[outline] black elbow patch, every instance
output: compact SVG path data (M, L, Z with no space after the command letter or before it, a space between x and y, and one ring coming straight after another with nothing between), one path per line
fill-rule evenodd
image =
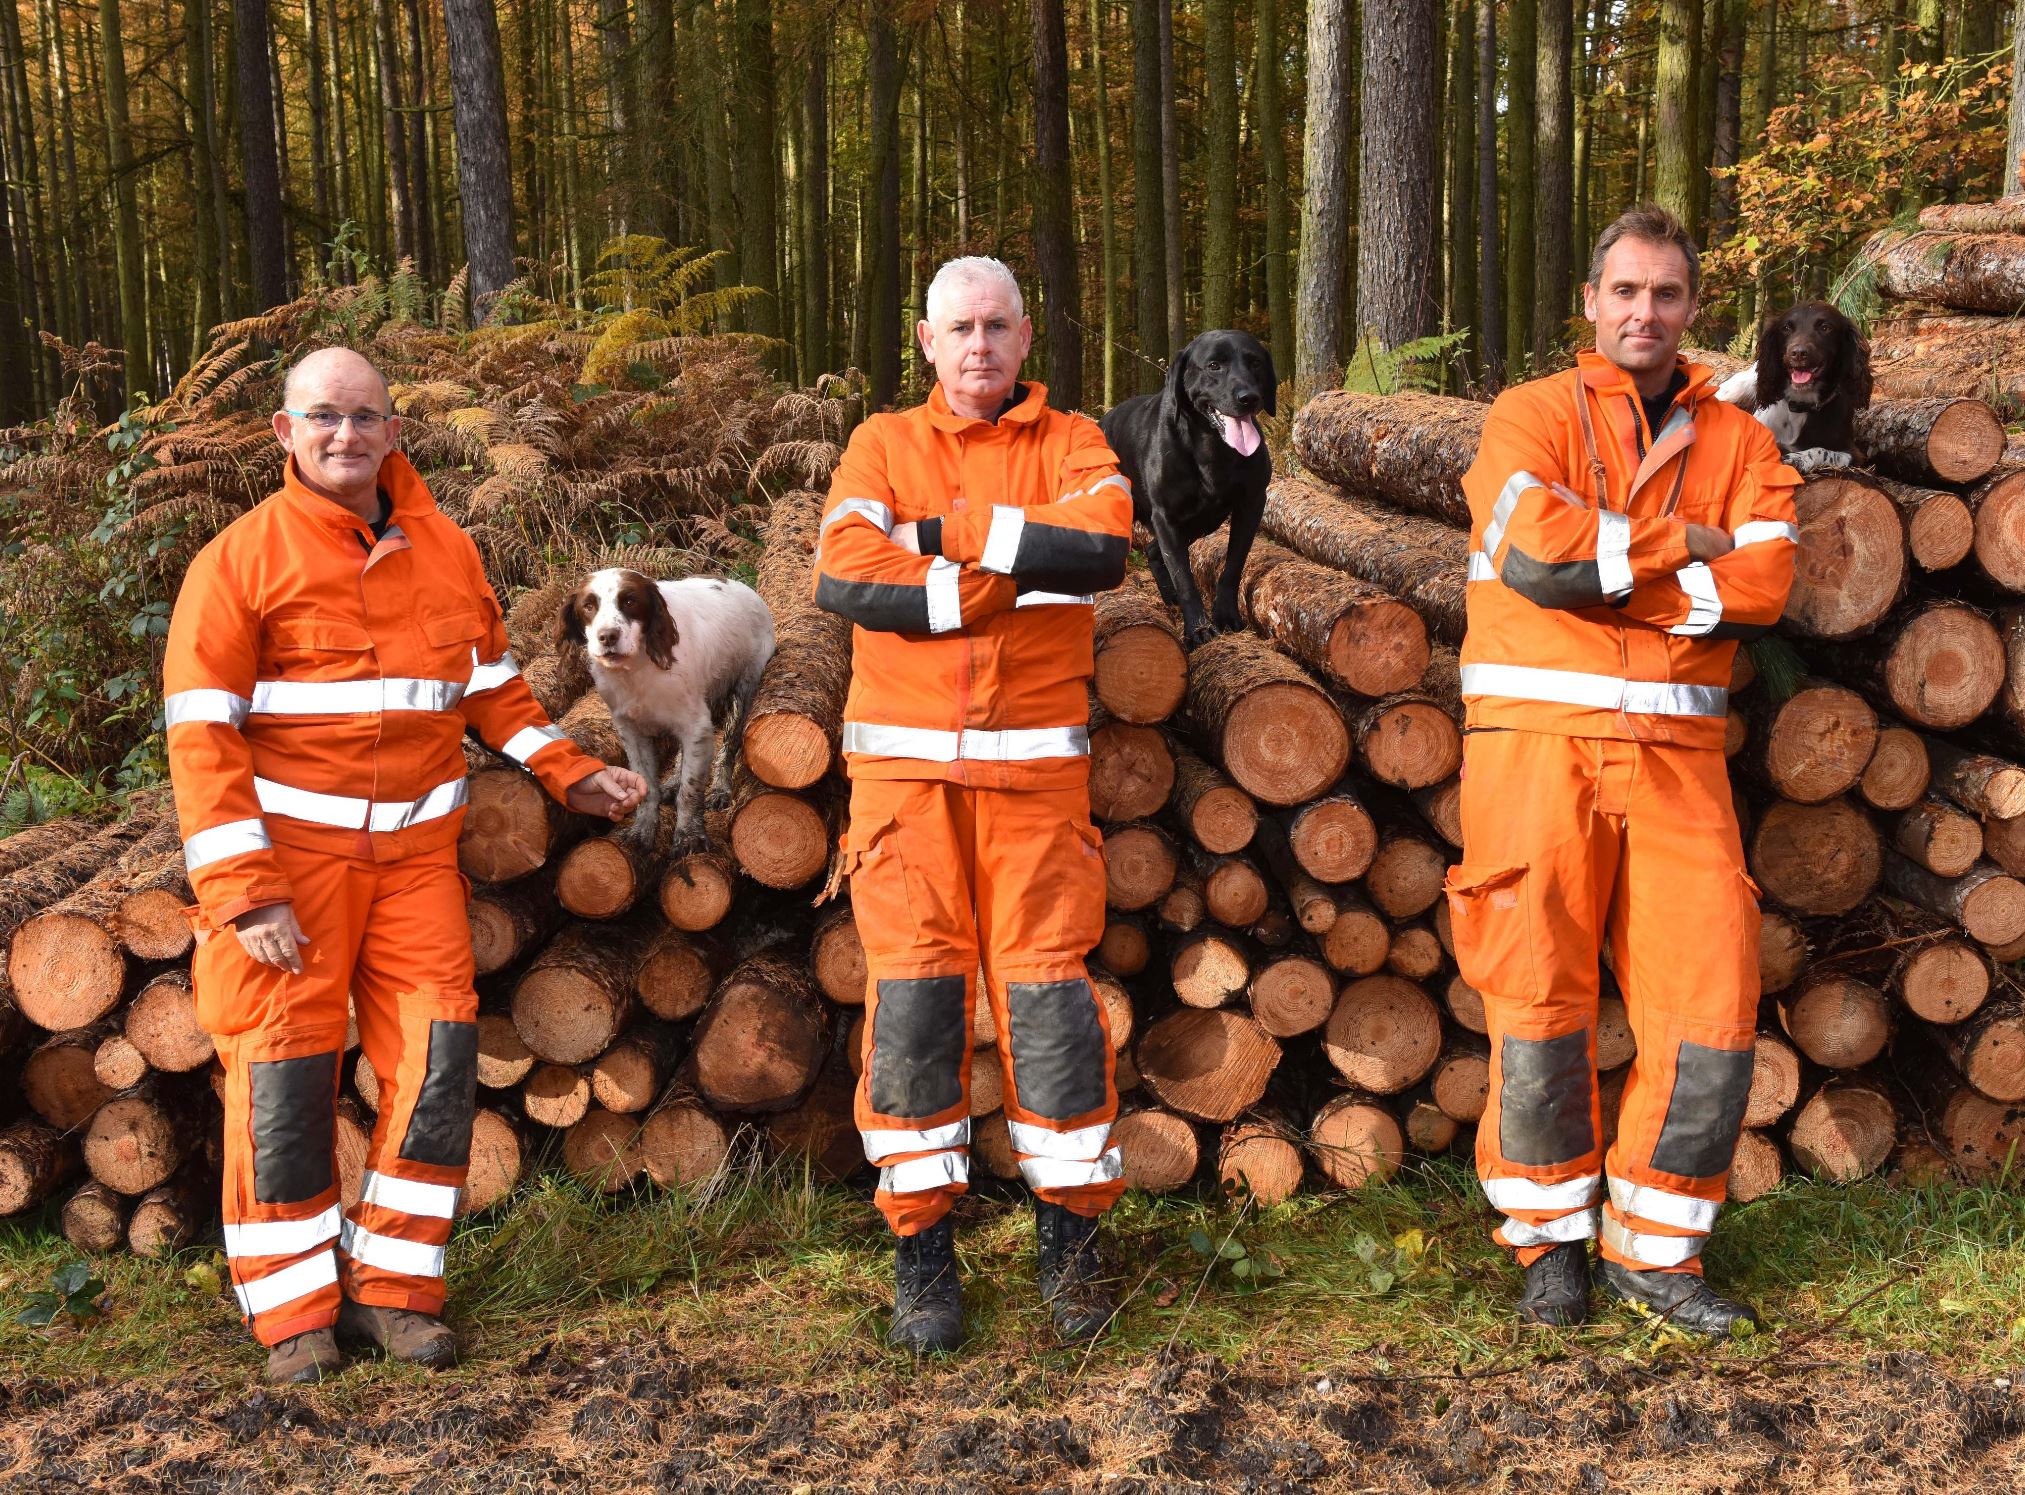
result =
M1705 637L1715 640L1725 640L1750 641L1769 633L1774 625L1734 622L1718 622Z
M1022 529L1013 571L1026 585L1035 589L1079 594L1114 587L1123 579L1129 548L1128 537L1029 521Z
M1598 563L1592 560L1551 563L1538 561L1526 555L1515 546L1508 544L1504 563L1500 569L1500 581L1540 607L1571 609L1599 606L1609 600L1601 587Z
M1588 1030L1584 1029L1550 1039L1532 1040L1505 1035L1500 1051L1499 1148L1506 1161L1524 1166L1553 1166L1581 1158L1594 1150L1596 1141L1592 1112L1595 1080L1590 1058Z
M824 572L817 582L816 605L869 630L886 632L929 633L927 590L923 586L843 580Z

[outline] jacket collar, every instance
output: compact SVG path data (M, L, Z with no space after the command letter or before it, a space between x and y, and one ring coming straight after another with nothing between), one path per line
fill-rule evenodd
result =
M1696 442L1696 415L1702 402L1714 394L1714 371L1677 354L1676 369L1687 377L1687 384L1678 392L1667 419L1640 457L1635 430L1621 427L1613 395L1624 395L1637 402L1637 389L1629 375L1591 348L1578 353L1578 374L1584 390L1594 391L1603 405L1606 418L1603 429L1618 432L1625 457L1635 466L1626 501L1627 509L1643 487L1674 457ZM1625 413L1634 428L1643 416L1635 409Z
M1577 363L1582 383L1600 396L1619 394L1637 397L1636 387L1629 375L1591 348L1578 352ZM1677 353L1676 369L1686 375L1688 382L1676 397L1676 403L1692 410L1704 399L1713 395L1714 371Z
M395 524L414 520L435 512L437 507L427 485L402 452L394 451L388 453L378 473L378 487L387 494L391 504L391 519ZM357 531L370 537L370 526L347 508L311 489L300 476L292 454L286 460L281 496L302 514L329 529Z
M932 388L924 407L929 421L936 429L957 435L978 435L1008 424L1028 425L1037 423L1047 407L1047 387L1037 381L1021 381L1026 392L1024 398L1001 416L996 424L976 418L961 416L951 410L939 383Z

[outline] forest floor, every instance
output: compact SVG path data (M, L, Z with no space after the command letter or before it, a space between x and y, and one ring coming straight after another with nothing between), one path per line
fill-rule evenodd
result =
M1439 1162L1386 1188L1257 1211L1220 1200L1128 1200L1111 1220L1125 1305L1111 1334L1092 1350L1057 1349L1033 1293L1030 1214L1005 1193L964 1200L958 1219L973 1338L961 1354L916 1365L883 1346L889 1260L862 1189L812 1186L758 1169L706 1194L610 1203L546 1180L456 1237L451 1313L466 1341L466 1363L439 1376L363 1361L315 1389L269 1390L206 1249L170 1261L104 1260L101 1317L40 1331L16 1323L19 1305L73 1255L41 1221L9 1222L0 1244L0 1491L723 1491L1346 1491L1933 1492L2025 1489L2025 1197L1992 1188L1793 1185L1726 1216L1707 1258L1712 1279L1763 1306L1767 1332L1713 1347L1611 1305L1581 1330L1520 1332L1508 1317L1518 1275L1491 1246L1465 1170Z

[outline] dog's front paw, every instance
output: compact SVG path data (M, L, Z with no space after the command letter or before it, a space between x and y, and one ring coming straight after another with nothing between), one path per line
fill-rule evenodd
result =
M671 842L670 853L671 859L677 859L708 849L708 838L701 824L685 828L678 826Z
M1206 620L1189 627L1185 637L1186 647L1191 651L1215 639L1220 632L1215 624Z
M1822 469L1835 469L1848 467L1853 459L1849 453L1821 447L1796 450L1786 455L1785 462L1804 477Z
M1243 626L1235 601L1227 603L1219 601L1213 610L1213 621L1215 629L1220 632L1235 632L1241 630Z
M705 809L710 812L725 812L731 809L733 801L732 794L728 786L719 785L712 788L705 800Z

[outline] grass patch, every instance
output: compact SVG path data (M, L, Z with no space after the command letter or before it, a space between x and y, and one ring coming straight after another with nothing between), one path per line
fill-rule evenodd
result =
M1271 1210L1214 1197L1125 1200L1108 1222L1126 1301L1112 1334L1090 1351L1057 1348L1035 1293L1031 1217L1015 1191L980 1192L961 1203L959 1236L974 1357L1073 1381L1170 1346L1280 1371L1352 1368L1399 1375L1477 1373L1581 1354L1637 1359L1708 1354L1745 1368L1785 1356L1854 1360L1879 1351L1919 1351L1960 1374L1989 1374L2025 1358L2025 1198L2000 1187L1794 1184L1725 1215L1707 1255L1712 1281L1762 1307L1774 1333L1710 1348L1599 1299L1595 1322L1576 1331L1520 1331L1509 1315L1519 1276L1488 1238L1490 1220L1466 1165L1444 1159L1411 1168L1392 1184L1349 1195L1307 1195ZM470 1352L465 1375L483 1378L580 1333L648 1333L788 1382L880 1375L906 1363L882 1345L891 1253L863 1189L821 1185L780 1165L751 1160L700 1191L607 1200L562 1177L543 1177L486 1218L461 1226L452 1248L452 1313ZM158 1262L116 1255L93 1264L106 1283L103 1317L38 1330L16 1322L18 1311L76 1255L55 1232L53 1211L0 1225L0 1370L11 1375L129 1378L200 1372L234 1378L257 1370L259 1355L208 1274L223 1262L209 1249Z

